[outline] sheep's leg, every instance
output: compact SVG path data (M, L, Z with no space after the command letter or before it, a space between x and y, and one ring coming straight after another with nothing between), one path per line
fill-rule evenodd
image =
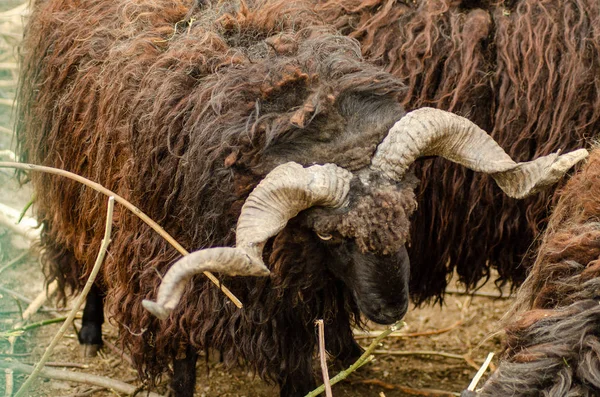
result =
M42 255L42 263L48 283L54 281L58 282L60 294L65 298L65 290L70 290L74 292L81 292L85 285L85 278L81 278L84 265L75 258L74 252L63 243L58 242L66 239L52 227L51 222L40 214L40 221L44 226L41 232L41 239L44 255ZM82 326L78 334L78 339L83 348L84 357L94 357L99 349L103 344L102 337L102 325L104 321L104 314L103 310L105 293L97 284L93 284L86 298L85 306L83 311ZM46 211L40 208L42 214Z
M95 356L99 348L103 345L102 336L102 325L104 321L104 315L103 311L104 301L104 292L95 284L94 284L87 295L85 307L83 311L82 326L78 336L79 341L84 347L84 355L87 357Z
M184 358L173 360L173 377L171 383L171 395L175 397L193 397L196 380L196 363L198 356L197 352L192 346L188 345L186 349L185 356Z
M312 357L309 355L303 364L298 368L291 372L289 372L285 378L279 378L278 381L280 388L280 397L300 397L305 395L316 388L317 386L312 367ZM300 354L306 354L304 353L299 353Z

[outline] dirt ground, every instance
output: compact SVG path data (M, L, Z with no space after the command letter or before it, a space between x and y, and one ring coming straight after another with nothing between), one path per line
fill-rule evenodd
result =
M477 369L489 352L499 352L501 336L493 333L500 328L497 323L510 304L510 300L486 297L449 294L443 307L412 308L405 319L407 326L396 335L389 336L379 345L374 359L332 389L334 396L404 396L417 395L405 388L445 391L447 395L456 395L469 384ZM17 340L11 354L8 336L28 304L26 300L34 298L44 290L44 284L37 257L28 251L29 240L19 236L0 225L0 361L15 360L29 364L35 363L60 327L61 322L26 330ZM71 371L104 376L120 380L139 386L135 372L117 351L105 347L95 359L84 359L74 331L71 327L55 350L50 360L53 364ZM199 359L196 396L243 396L247 397L277 395L277 390L241 368L226 372L219 362L212 360L207 363ZM56 380L38 379L30 396L116 396L116 392L87 385ZM29 187L19 187L11 170L0 169L0 203L20 211L31 198ZM14 51L20 32L19 19L0 18L0 65L15 63ZM0 104L0 160L9 160L6 150L14 150L13 138L6 130L12 130L11 107ZM16 80L16 71L10 68L0 70L0 99L12 99L15 88L8 82ZM49 300L42 309L26 323L30 324L66 315L65 311L51 311L55 303ZM18 6L23 1L1 0L0 13ZM108 324L104 338L109 342L114 342L117 331ZM0 369L0 396L6 394L5 372ZM493 285L485 285L480 291L494 294L498 292ZM364 335L357 335L361 344L366 347L372 340ZM24 375L15 375L15 391L24 380ZM166 394L166 385L162 384L154 391ZM4 270L5 266L23 254L22 259ZM318 361L315 356L315 371L319 373ZM415 333L434 333L431 335L409 335ZM375 325L371 331L384 329ZM330 367L330 377L337 372ZM460 286L452 285L452 290L459 290ZM432 393L419 395L445 395Z

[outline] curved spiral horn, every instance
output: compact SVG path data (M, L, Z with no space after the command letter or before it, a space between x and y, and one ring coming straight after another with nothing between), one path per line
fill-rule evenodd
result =
M529 162L517 163L484 131L467 119L446 111L429 108L422 108L408 113L393 126L384 140L379 146L371 162L371 168L380 171L393 180L401 180L408 167L420 156L440 156L465 166L473 170L489 174L493 177L500 188L510 197L523 198L558 181L573 165L587 157L587 150L581 149L562 155L557 153L548 155Z
M275 168L264 178L248 197L242 208L236 231L236 247L218 247L196 251L174 263L165 275L159 288L156 302L145 300L141 304L158 318L165 319L177 305L182 296L187 282L193 275L206 271L216 272L234 276L238 275L253 276L268 276L269 272L262 259L262 251L267 240L281 231L290 219L294 217L301 211L313 206L340 207L346 204L352 176L350 172L333 164L317 165L305 168L296 163L290 162Z

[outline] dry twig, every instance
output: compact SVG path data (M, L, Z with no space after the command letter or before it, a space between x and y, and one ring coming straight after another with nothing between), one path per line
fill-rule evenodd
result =
M34 300L31 299L15 291L9 289L0 285L0 291L12 296L17 299L29 305L31 305ZM46 307L42 305L41 307L47 311L51 311L49 312L55 311L54 309Z
M434 351L418 350L420 351L409 351L387 350L374 350L373 354L389 355L402 356L410 356L414 355L421 356L439 356L453 359L464 360L464 358L462 355L450 353Z
M478 371L470 384L467 389L467 390L472 391L474 391L479 381L485 372L491 362L492 358L493 358L494 354L493 352L490 352L481 367Z
M9 107L13 107L16 103L16 101L12 99L2 98L0 98L0 105Z
M0 88L5 88L16 87L17 85L17 81L15 80L0 80Z
M327 397L332 397L331 385L330 382L327 365L327 355L325 347L324 328L324 323L322 319L318 319L316 323L318 330L319 351L320 363L322 371L325 391Z
M177 241L160 226L138 208L117 194L99 184L76 174L63 170L50 167L40 166L31 164L10 162L0 162L0 168L13 168L32 171L39 171L66 177L79 182L107 196L113 196L116 201L132 212L141 219L154 230L184 256L190 254ZM210 272L203 273L239 308L242 308L243 306L240 300Z
M438 356L452 359L461 360L465 361L468 365L476 369L480 368L474 362L467 354L463 355L443 352L422 350L414 351L409 351L387 350L376 350L372 352L375 354L401 356Z
M12 394L14 388L13 371L12 369L8 368L6 368L4 372L5 372L6 385L5 390L5 396L10 397Z
M445 293L453 295L461 295L474 296L490 298L495 299L510 299L514 298L514 294L503 295L497 294L478 291L474 291L468 292L466 291L452 290L449 289L445 291Z
M76 363L72 362L46 362L44 366L51 367L74 368L85 369L89 368L89 366L85 364ZM23 364L30 365L34 365L35 363L25 363Z
M436 335L445 333L450 331L462 325L466 321L460 320L445 328L433 330L419 332L409 333L392 333L387 337L395 337L404 338L425 336ZM357 339L366 339L376 337L378 334L372 331L368 332L355 333L354 336Z
M91 387L93 388L88 388L81 392L66 395L63 397L85 397L93 394L100 391L105 390L105 388L101 387Z
M105 377L95 375L86 373L80 373L71 371L46 368L42 368L39 375L43 377L52 379L75 382L97 386L113 390L119 393L130 395L139 390L138 388L132 385ZM33 372L34 367L14 361L0 360L0 369L11 369L15 372L29 374ZM164 397L156 393L149 392L141 394L148 397Z
M62 337L74 319L80 307L84 301L92 286L99 271L109 244L112 228L112 223L114 203L114 197L109 197L104 237L94 265L91 273L81 293L77 299L73 307L66 320L52 340L39 362L36 365L28 379L24 383L14 397L24 397L28 389L42 369L45 363L49 358L54 348Z
M11 329L11 332L22 332L41 327L61 322L67 320L67 317L58 317L51 319L45 320L38 322L29 324ZM0 333L1 337L2 333Z
M5 63L0 63L0 70L18 70L18 65L17 63L13 63L3 62Z
M20 223L17 222L20 216L20 211L14 209L1 203L0 204L0 225L19 235L24 237L29 240L33 241L39 238L40 231L34 227L37 227L37 221L28 217L24 217Z
M16 160L16 155L13 151L9 150L0 150L0 157L8 158L9 160L14 161Z
M355 363L345 370L338 373L335 377L330 379L331 386L344 379L367 362L372 359L371 353L373 352L380 342L383 339L391 333L401 328L406 324L402 321L399 321L385 330L377 337L376 337L365 351L358 359ZM321 385L306 395L305 397L316 397L325 390L325 386Z
M28 320L32 316L41 308L48 298L52 297L58 288L58 284L55 280L54 282L50 283L45 291L40 292L23 313L22 317L24 321Z

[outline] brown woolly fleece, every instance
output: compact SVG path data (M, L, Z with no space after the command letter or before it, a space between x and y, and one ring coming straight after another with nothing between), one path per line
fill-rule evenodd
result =
M485 396L597 396L600 392L600 149L596 149L591 153L588 163L557 193L559 200L551 216L534 265L527 279L518 293L515 306L507 317L510 321L505 328L506 334L506 351L498 369L486 383L480 395Z
M17 128L22 160L62 168L92 179L132 201L188 249L233 245L236 221L245 198L270 169L283 162L295 161L305 165L333 162L352 171L366 167L376 147L393 123L403 115L397 99L404 88L396 78L363 61L357 43L321 25L316 15L301 3L283 1L226 1L200 7L192 0L99 1L95 0L37 0L22 45L22 67ZM329 252L314 232L295 220L266 246L264 258L273 273L271 278L227 278L223 281L246 306L240 311L203 276L195 277L169 321L159 321L142 308L142 299L155 299L162 275L180 254L134 215L118 205L115 210L112 242L98 281L106 294L107 317L120 329L120 342L131 355L143 378L157 379L188 344L198 349L219 348L227 366L245 361L264 378L286 383L285 376L311 369L311 354L315 346L313 321L322 317L326 323L328 347L335 355L353 341L350 325L359 319L358 309L349 289L326 269ZM43 174L30 174L37 195L36 212L43 226L42 245L48 279L57 279L63 292L80 290L90 272L103 234L106 198L74 182ZM344 235L359 238L364 248L390 253L408 240L408 219L415 207L413 182L407 189L393 192L386 188L344 218ZM386 212L397 228L392 240L384 241L376 227L366 218L383 204L403 206Z
M312 0L317 13L343 33L359 41L365 57L401 79L408 86L400 97L407 110L429 106L451 111L467 117L488 132L515 160L522 161L561 149L565 151L583 146L600 131L600 5L597 0L413 0ZM503 195L488 176L477 174L441 159L430 159L417 164L416 172L421 181L417 194L419 208L412 224L411 266L412 270L411 293L419 301L443 294L448 277L456 269L462 281L471 288L490 275L490 266L497 268L502 281L522 282L533 261L532 255L526 254L545 224L553 189L520 202Z

